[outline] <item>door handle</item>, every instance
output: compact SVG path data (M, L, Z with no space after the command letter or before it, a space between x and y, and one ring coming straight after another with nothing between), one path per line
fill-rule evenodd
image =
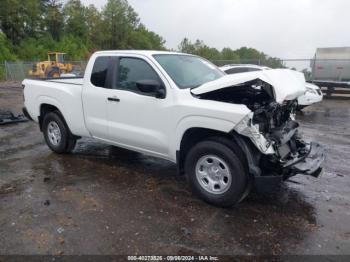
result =
M109 100L107 101L120 102L120 99L115 97L108 97L107 99Z

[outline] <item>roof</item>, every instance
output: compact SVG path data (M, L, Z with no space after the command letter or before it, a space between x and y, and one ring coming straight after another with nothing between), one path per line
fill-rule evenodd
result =
M166 51L148 50L107 50L105 51L98 51L94 54L118 54L123 53L123 54L127 53L132 54L144 55L149 56L157 54L175 54L180 55L178 54L185 55L189 55L191 54L180 53L182 52Z
M317 59L350 59L350 47L333 47L329 48L317 48L316 53L316 55L315 55Z

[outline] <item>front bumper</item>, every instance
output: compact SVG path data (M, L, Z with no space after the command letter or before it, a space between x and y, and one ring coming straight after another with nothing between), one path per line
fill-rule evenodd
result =
M255 176L254 181L254 185L258 192L272 192L278 188L282 181L286 180L291 177L297 175L305 175L310 176L317 177L321 174L323 170L321 166L325 158L324 149L322 146L317 143L312 142L309 145L307 153L306 153L301 156L297 157L290 161L284 164L283 169L284 172L281 172L281 174L273 174L269 175Z
M317 177L321 174L322 170L321 164L322 164L325 158L324 149L320 144L312 142L309 147L308 153L302 156L296 158L291 161L286 163L283 167L290 170L290 176L297 175L297 174L310 175L316 177Z

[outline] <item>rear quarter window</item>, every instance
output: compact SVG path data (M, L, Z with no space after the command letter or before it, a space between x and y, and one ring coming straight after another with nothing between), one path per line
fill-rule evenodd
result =
M109 62L111 58L106 56L107 57L97 57L94 64L92 71L90 80L93 85L99 87L105 88L106 86L106 80Z

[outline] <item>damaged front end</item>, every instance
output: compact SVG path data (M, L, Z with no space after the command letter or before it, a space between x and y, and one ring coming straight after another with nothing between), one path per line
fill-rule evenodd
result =
M305 142L298 133L298 128L299 124L295 121L295 114L297 106L297 95L291 99L280 102L276 102L276 87L258 78L245 82L207 92L197 92L196 97L204 99L237 104L245 104L251 111L232 129L237 133L246 137L255 145L253 161L248 165L254 165L260 170L253 175L257 178L273 178L277 177L284 180L297 174L312 175L310 176L318 177L322 170L321 165L324 159L324 150L319 144Z
M260 152L259 162L259 166L261 170L261 176L281 176L284 180L290 177L298 174L309 175L318 177L322 170L321 165L324 159L324 149L318 144L313 142L309 143L304 141L298 133L298 128L299 124L294 120L294 110L296 105L292 104L281 106L273 106L274 109L266 110L261 110L249 114L233 128L236 132L249 138Z

